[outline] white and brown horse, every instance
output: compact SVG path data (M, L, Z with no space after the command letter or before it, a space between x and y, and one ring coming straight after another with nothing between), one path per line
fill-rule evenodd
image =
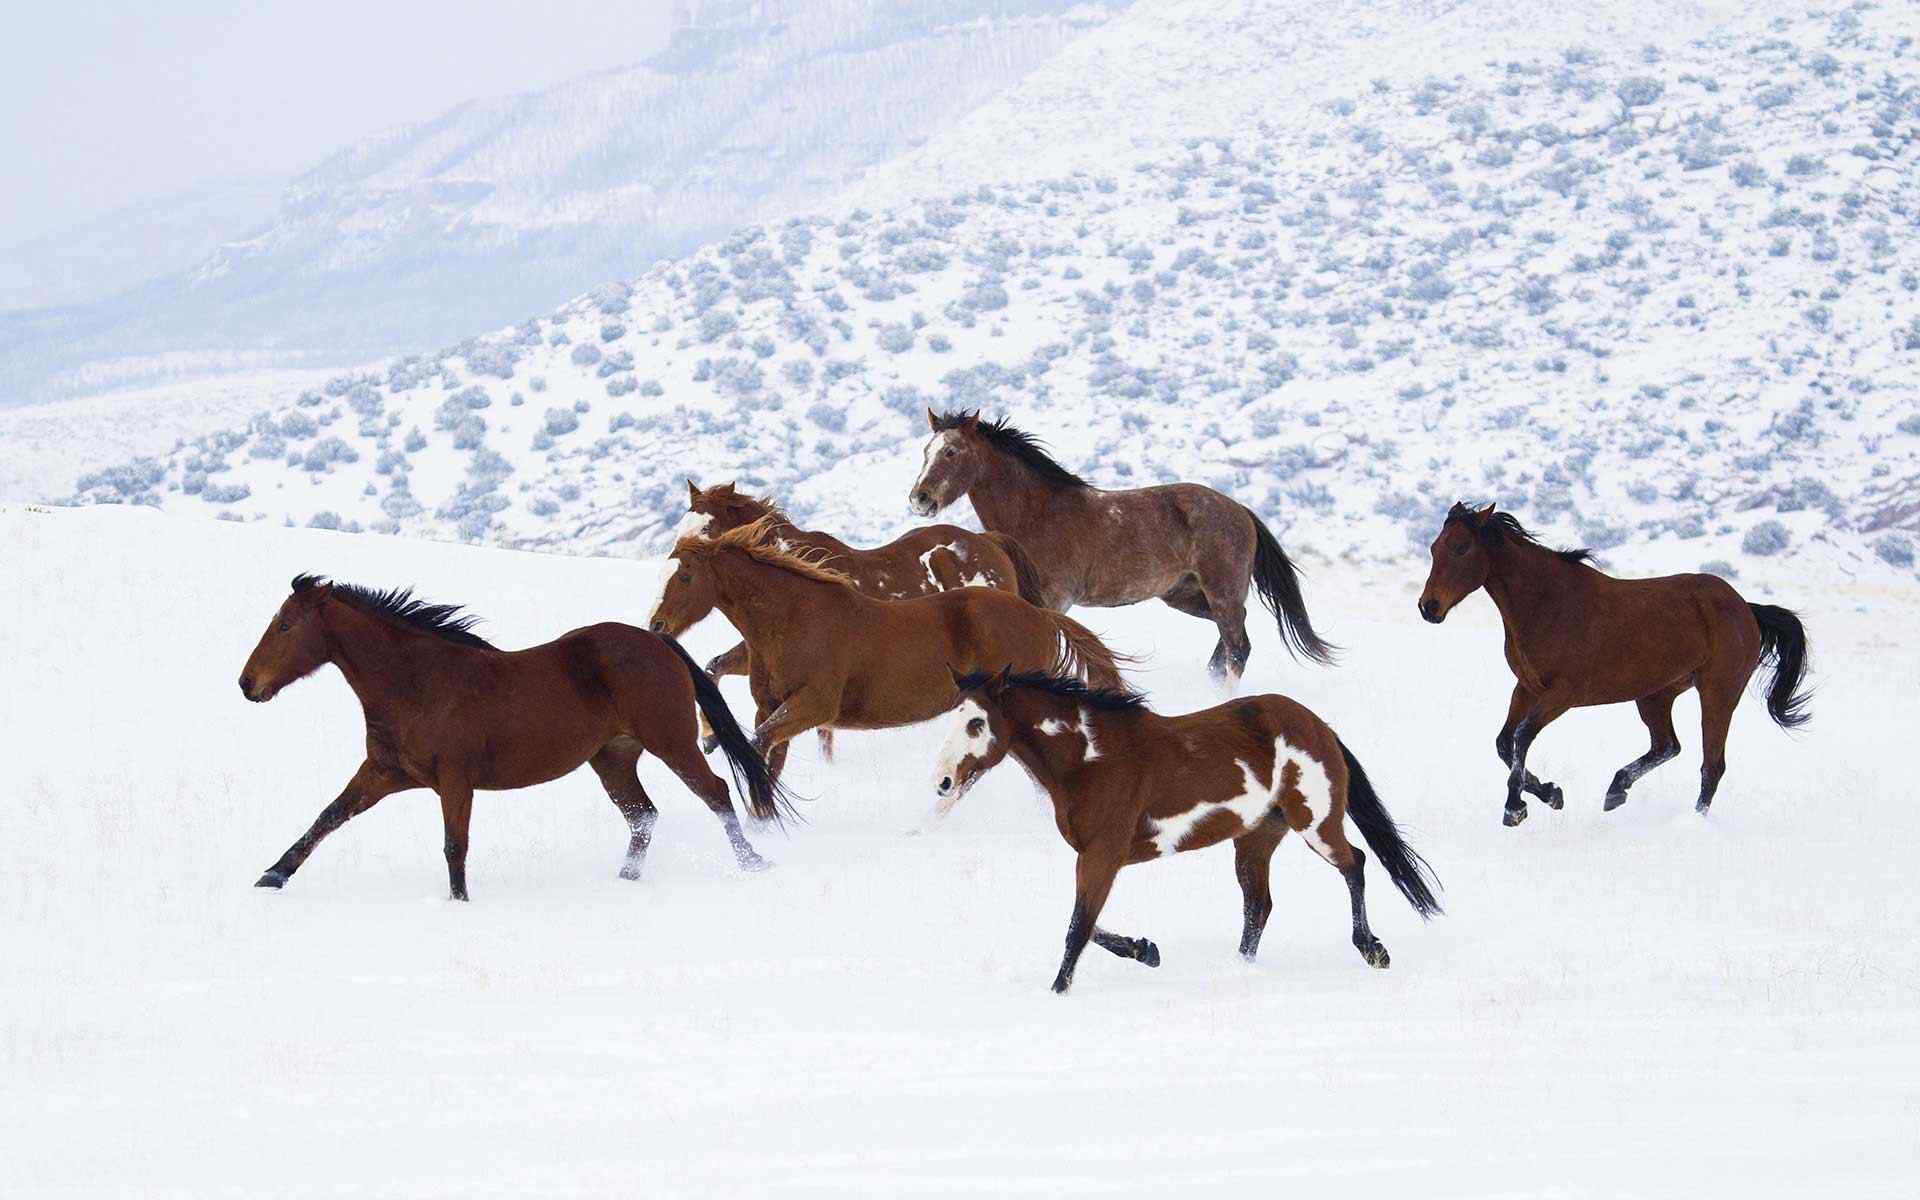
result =
M1295 566L1265 524L1248 508L1214 489L1190 482L1123 491L1096 488L1055 461L1034 437L999 420L982 420L977 412L943 415L927 412L933 436L924 450L924 466L908 497L912 512L928 517L966 495L985 529L1011 536L1026 552L1037 578L1035 604L1064 611L1076 605L1115 607L1157 598L1181 612L1213 622L1220 636L1208 666L1218 680L1230 690L1242 674L1252 649L1244 624L1250 583L1276 617L1283 642L1294 654L1319 663L1330 663L1335 649L1317 635L1307 615Z
M1422 858L1407 846L1355 757L1323 721L1292 699L1275 695L1251 696L1179 717L1155 714L1134 691L1095 688L1060 674L1003 672L955 674L954 721L935 768L936 816L943 815L985 773L1011 754L1051 797L1060 834L1077 851L1076 892L1055 992L1068 990L1079 958L1089 940L1117 955L1157 967L1160 953L1151 941L1101 931L1096 924L1118 871L1127 865L1232 840L1243 901L1242 956L1252 961L1272 907L1269 883L1270 857L1288 830L1300 833L1317 854L1342 873L1350 892L1353 944L1372 967L1389 966L1387 950L1369 928L1364 900L1364 854L1348 841L1343 820L1350 816L1394 883L1424 918L1439 912L1433 876Z

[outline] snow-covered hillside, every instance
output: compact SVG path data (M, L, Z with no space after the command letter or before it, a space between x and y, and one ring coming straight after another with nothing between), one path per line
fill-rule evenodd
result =
M864 171L927 139L1131 2L1122 0L735 0L705 5L699 21L654 60L529 94L472 102L344 149L291 181L271 221L227 229L230 242L202 260L104 304L0 319L0 404L78 389L108 368L134 381L152 377L154 355L196 353L215 371L236 351L272 351L275 364L354 364L382 354L427 347L547 308L599 280L629 277L757 218L825 203Z
M1912 575L1919 473L1920 173L1915 172L1920 83L1910 39L1920 6L1904 4L1736 19L1667 44L1576 46L1467 63L1443 77L1391 56L1326 100L1276 88L1271 107L1105 170L975 185L887 208L757 225L625 284L609 284L546 316L369 374L341 376L278 413L82 479L79 499L579 551L661 548L681 511L682 478L731 479L779 494L802 520L872 539L900 526L928 404L1010 412L1100 484L1199 478L1251 502L1309 557L1393 561L1429 538L1438 515L1456 497L1494 498L1563 541L1633 550L1627 567L1762 571L1812 558L1841 573ZM1220 6L1234 29L1285 15L1306 45L1331 36L1345 16L1276 3ZM1142 80L1164 77L1142 22L1201 19L1194 4L1137 7L1112 31L1143 56ZM1462 5L1429 17L1457 42Z
M1348 944L1347 894L1334 874L1291 838L1274 860L1278 908L1254 967L1235 957L1241 912L1229 854L1220 848L1124 871L1102 923L1158 942L1160 969L1090 954L1069 997L1048 994L1071 897L1071 856L1021 772L996 770L934 834L905 836L928 809L940 726L842 736L831 768L801 743L792 765L810 820L788 836L753 834L775 869L741 877L710 814L650 759L640 769L662 813L643 882L616 880L627 832L588 772L527 792L480 797L473 825L470 905L447 903L438 806L423 792L395 795L330 838L284 893L250 885L341 785L363 750L359 708L332 669L259 707L243 702L235 676L297 570L318 570L472 605L499 644L521 646L585 622L647 613L656 566L300 530L170 520L136 510L0 510L0 709L8 747L0 765L0 1195L27 1198L230 1194L518 1197L780 1195L1910 1196L1919 1167L1920 951L1912 859L1920 822L1897 751L1910 737L1917 589L1827 586L1805 606L1819 684L1808 729L1783 735L1750 696L1734 720L1728 777L1709 820L1692 813L1698 742L1691 698L1676 713L1686 749L1612 814L1599 811L1605 781L1646 743L1631 708L1574 713L1541 737L1531 761L1567 789L1567 808L1505 830L1492 739L1509 687L1491 604L1476 597L1439 629L1414 617L1417 578L1328 571L1318 596L1349 655L1336 670L1295 667L1261 623L1247 688L1287 690L1337 726L1445 885L1446 915L1423 926L1375 872L1369 909L1394 965L1372 972ZM1139 676L1169 710L1209 703L1210 628L1154 605L1084 614L1117 648L1153 656ZM717 621L688 639L701 657L731 641Z

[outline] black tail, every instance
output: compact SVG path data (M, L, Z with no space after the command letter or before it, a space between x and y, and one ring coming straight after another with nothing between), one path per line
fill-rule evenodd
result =
M997 545L1007 556L1014 568L1017 592L1023 600L1038 607L1043 607L1037 568L1018 541L1010 535L995 531L986 531L983 536Z
M1774 666L1773 680L1767 695L1767 708L1773 719L1783 728L1796 729L1809 721L1811 715L1805 710L1811 695L1799 689L1806 673L1808 645L1804 628L1796 613L1780 606L1749 604L1750 608L1759 626L1762 640L1760 664Z
M1295 567L1269 529L1251 509L1245 509L1255 528L1257 540L1253 581L1263 602L1276 616L1283 641L1291 653L1323 665L1333 663L1337 647L1321 639L1313 629L1306 611Z
M686 668L694 689L696 700L730 766L736 789L746 794L750 813L759 820L780 822L786 817L800 818L792 803L792 795L774 777L764 758L754 747L750 738L734 718L719 688L673 637L656 634L680 659Z
M1385 868L1394 884L1424 919L1441 913L1442 909L1434 894L1439 884L1426 860L1405 843L1396 824L1385 809L1363 768L1351 751L1341 741L1340 746L1348 771L1347 814L1359 829L1366 843Z

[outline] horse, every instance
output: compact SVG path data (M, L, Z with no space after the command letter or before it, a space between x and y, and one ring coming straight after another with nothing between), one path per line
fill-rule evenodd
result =
M456 606L416 600L410 589L376 590L300 574L245 664L238 683L245 699L262 704L329 662L337 665L364 709L366 757L338 797L258 880L256 887L282 889L323 838L391 793L431 787L441 800L451 898L468 900L465 865L474 791L513 790L551 781L588 762L629 825L630 843L620 878L638 879L658 812L635 773L639 758L650 749L721 819L740 867L754 871L768 866L745 838L725 784L708 766L696 743L695 706L708 717L754 817L776 821L791 811L788 798L729 711L718 688L676 642L624 624L597 623L533 648L503 652L471 631L478 618Z
M1032 603L1036 597L1032 563L1010 536L992 532L978 533L948 524L917 528L880 547L859 550L822 531L800 530L772 500L740 492L733 482L702 489L689 478L689 511L676 532L682 536L716 536L770 516L773 538L831 568L844 572L858 590L877 599L903 599L966 586L981 586L1016 592ZM748 650L744 641L709 661L705 669L711 678L748 674ZM822 728L818 733L823 758L832 759L832 731Z
M953 673L958 702L934 771L937 813L942 814L1010 753L1051 797L1059 832L1077 854L1075 897L1054 992L1066 993L1087 942L1156 968L1160 951L1150 940L1107 933L1097 923L1116 875L1124 866L1232 840L1244 907L1240 955L1253 962L1272 906L1268 868L1275 848L1289 830L1300 832L1314 851L1342 874L1350 893L1353 943L1370 967L1389 967L1389 953L1369 927L1365 906L1364 853L1348 841L1342 818L1350 816L1398 889L1424 919L1441 912L1430 867L1405 842L1357 759L1328 725L1304 706L1279 694L1251 696L1178 717L1156 714L1135 691L1092 687L1064 675L1002 671Z
M970 586L907 599L878 600L861 592L848 575L780 543L772 517L711 537L682 537L672 553L676 564L650 622L654 632L678 636L718 607L750 646L749 683L757 709L753 741L778 779L790 739L812 728L882 729L928 721L949 709L956 697L947 668L1012 663L1022 669L1074 669L1105 685L1120 685L1119 657L1089 630L1062 614L1035 607L1011 592Z
M1220 634L1208 668L1225 691L1232 692L1252 652L1244 621L1250 581L1276 618L1284 645L1298 657L1327 665L1336 651L1315 632L1307 614L1296 569L1274 535L1253 511L1212 488L1190 482L1122 491L1096 488L1058 463L1037 439L1002 420L981 420L977 411L943 415L927 410L932 436L923 453L923 468L908 497L912 512L928 517L967 495L984 528L1013 536L1035 566L1041 606L1064 611L1076 605L1115 607L1157 598L1182 613L1214 622Z
M1704 752L1696 812L1707 814L1725 769L1725 743L1732 716L1750 676L1764 663L1774 668L1766 706L1775 723L1789 730L1810 719L1801 685L1807 669L1808 641L1799 616L1784 607L1749 603L1724 579L1707 573L1625 580L1598 571L1586 549L1556 550L1541 544L1509 513L1455 503L1431 547L1432 566L1417 606L1424 620L1438 625L1456 605L1483 586L1502 616L1506 661L1516 680L1505 722L1496 739L1496 753L1509 770L1503 824L1516 827L1529 815L1523 790L1558 811L1564 804L1562 789L1529 773L1527 755L1539 732L1571 708L1633 702L1651 736L1648 751L1616 772L1605 795L1604 812L1623 806L1632 784L1681 750L1670 713L1676 697L1690 689L1698 690Z

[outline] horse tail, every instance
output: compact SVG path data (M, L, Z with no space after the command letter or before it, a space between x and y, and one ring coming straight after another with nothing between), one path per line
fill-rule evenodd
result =
M1089 629L1063 614L1048 612L1047 617L1052 621L1062 640L1063 650L1055 670L1080 676L1095 688L1122 689L1126 686L1120 670L1121 663L1132 664L1138 660L1111 650Z
M1331 664L1338 648L1320 638L1313 629L1306 610L1295 567L1267 526L1253 510L1242 506L1254 525L1256 540L1253 581L1263 602L1276 616L1283 643L1291 653L1323 665Z
M1800 689L1807 667L1808 642L1803 625L1796 613L1786 608L1772 605L1749 604L1750 609L1759 626L1761 637L1760 665L1773 665L1773 680L1767 695L1767 708L1772 718L1783 728L1792 729L1806 724L1811 716L1805 709L1811 695Z
M1397 825L1384 807L1364 769L1344 742L1338 742L1348 771L1347 814L1359 829L1367 845L1379 859L1394 884L1423 918L1428 919L1443 911L1433 892L1440 886L1425 859L1405 843Z
M759 820L780 822L785 817L800 818L792 803L792 794L775 779L766 761L733 716L718 686L698 665L676 639L663 634L658 636L683 663L693 687L696 700L729 764L736 788L746 795L750 813Z
M1021 598L1034 606L1044 608L1038 570L1034 563L1018 540L1007 534L995 531L987 531L982 536L1003 551L1013 566L1017 593Z

